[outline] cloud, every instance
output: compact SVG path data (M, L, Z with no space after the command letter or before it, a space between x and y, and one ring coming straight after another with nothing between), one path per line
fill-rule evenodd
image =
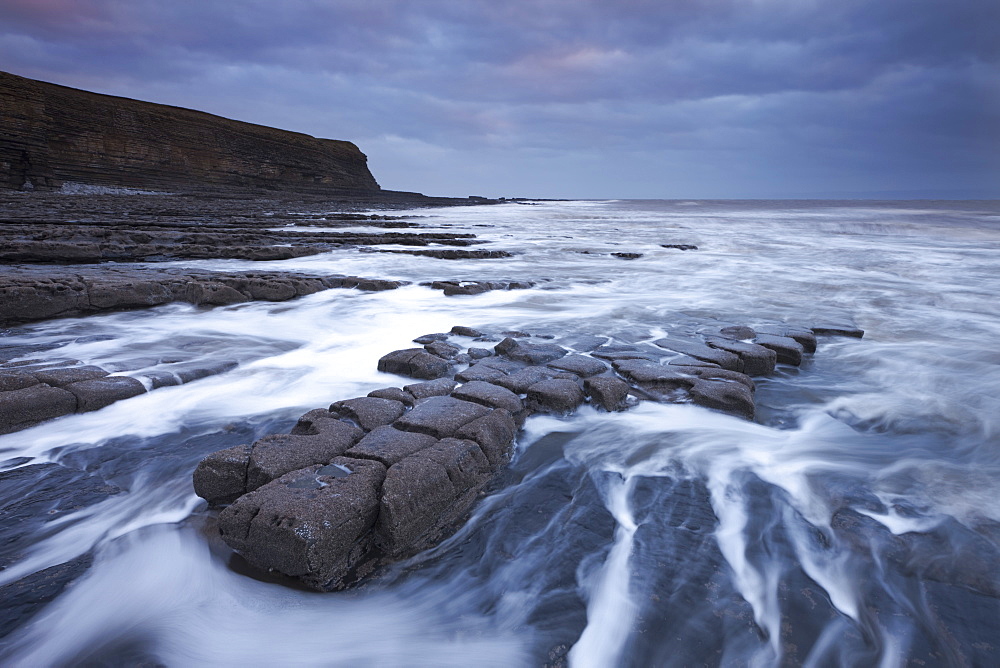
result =
M1000 183L997 144L1000 68L1000 6L992 0L843 0L833 3L810 0L466 0L379 0L311 0L175 3L145 0L8 0L0 5L0 60L17 73L84 88L185 106L323 136L377 141L378 162L412 164L419 146L437 161L448 157L456 167L441 166L432 177L393 169L382 185L404 189L487 190L476 181L475 152L491 152L490 176L511 186L552 183L552 196L583 196L597 188L634 192L636 183L646 183L644 196L662 196L662 184L697 164L701 187L718 195L767 186L769 194L899 181L898 173L921 183ZM622 167L630 160L656 172L648 178ZM555 175L575 173L572 182Z

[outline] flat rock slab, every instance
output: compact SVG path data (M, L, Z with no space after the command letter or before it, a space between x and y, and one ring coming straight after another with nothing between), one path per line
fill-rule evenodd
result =
M416 400L437 396L448 396L455 388L458 384L450 379L442 378L437 380L414 384L407 385L402 388Z
M19 430L40 422L76 412L77 406L77 397L69 391L36 382L30 386L15 390L0 392L0 434Z
M618 372L627 379L641 386L647 387L666 388L687 388L694 384L695 378L685 367L667 366L645 360L633 360L617 360L612 364Z
M291 471L315 464L324 464L347 451L363 437L364 432L357 427L335 419L314 422L319 433L311 435L301 434L277 434L264 437L253 444L247 471L247 491L251 491Z
M198 496L208 501L211 506L230 503L247 492L247 473L251 449L250 444L243 444L210 454L201 461L196 468L193 475L194 490Z
M260 488L241 497L219 514L219 530L224 541L257 568L270 569L299 578L307 585L318 590L332 590L342 587L347 576L369 553L373 540L373 530L379 514L379 497L387 467L376 461L338 457L326 465L314 465L288 473Z
M812 326L811 331L816 335L839 336L858 338L864 337L864 330L852 326L842 325L822 325L818 326Z
M608 365L601 361L587 356L574 354L566 356L553 362L549 362L546 366L562 371L569 372L584 378L603 373L609 370Z
M99 367L88 365L49 369L34 372L33 375L39 381L55 387L64 387L72 383L87 380L91 380L108 376L109 372Z
M126 376L105 376L105 377L79 381L66 385L65 389L77 397L77 412L86 412L98 410L118 401L136 396L147 391L144 385L136 379Z
M514 415L524 409L521 400L518 396L509 390L500 386L481 381L472 381L461 386L452 393L453 397L492 408L503 408Z
M374 428L344 454L350 457L366 459L373 459L381 462L387 466L391 466L411 455L429 447L439 440L435 437L430 435L415 432L401 431L390 425Z
M704 362L715 364L723 368L741 372L743 368L743 362L737 354L726 350L711 347L699 341L674 337L666 337L653 342L658 346L685 355Z
M759 334L754 338L754 343L773 350L776 354L776 362L796 366L801 365L802 357L805 351L804 346L793 338L766 334Z
M731 340L726 338L713 336L706 339L709 346L737 354L743 362L743 367L742 371L748 375L766 375L773 372L777 359L777 355L773 350L757 344Z
M478 404L449 397L431 397L420 402L410 411L393 424L397 429L426 434L440 438L450 437L464 425L488 413L491 409Z
M362 430L367 432L384 425L389 425L401 416L406 410L406 406L403 402L389 399L374 397L363 397L336 402L330 406L330 413L353 420Z
M495 346L496 354L505 356L512 360L535 365L551 362L565 356L569 351L553 343L532 343L510 337L509 336Z
M378 362L378 370L419 379L434 379L449 375L451 368L448 362L420 348L395 351L384 356Z
M523 394L527 392L528 388L535 384L544 380L548 380L553 378L559 373L555 370L547 367L537 366L529 366L508 375L499 377L491 381L493 383L518 394Z
M806 353L814 353L816 350L817 342L815 333L808 328L785 325L766 325L754 327L758 335L765 334L792 338L801 345Z
M527 398L531 406L542 412L569 413L576 409L584 400L584 394L577 381L565 379L552 379L540 381L527 389Z

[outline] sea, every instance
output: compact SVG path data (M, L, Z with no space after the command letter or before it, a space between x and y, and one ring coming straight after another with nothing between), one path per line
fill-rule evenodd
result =
M237 363L227 372L0 437L0 475L19 482L0 485L0 509L11 523L0 529L0 582L9 619L0 639L0 664L7 666L299 666L458 667L567 666L585 668L678 666L1000 666L1000 201L528 201L401 212L427 231L471 232L510 258L453 260L347 249L279 262L179 261L166 266L230 271L260 269L398 279L411 284L391 291L329 290L287 302L205 308L184 304L31 324L3 331L0 347L25 351L16 359L77 360L137 376L162 363ZM459 529L435 547L387 568L349 591L317 593L248 568L217 536L216 515L192 490L192 472L201 458L216 450L288 430L306 410L413 381L377 371L377 359L422 335L467 325L487 332L520 331L558 343L592 336L638 344L674 334L695 336L726 325L777 325L862 328L865 337L825 336L801 365L756 378L757 417L752 422L694 405L644 401L620 414L583 407L571 416L531 416L517 436L513 461ZM65 569L80 574L30 614L11 612L27 579ZM451 297L420 283L436 280L530 280L532 288Z

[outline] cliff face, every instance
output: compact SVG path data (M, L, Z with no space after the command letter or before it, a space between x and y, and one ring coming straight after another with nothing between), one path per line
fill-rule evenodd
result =
M231 120L197 111L82 91L0 72L0 188L58 189L64 182L154 190L199 189L264 189L314 193L343 191L376 192L380 189L367 167L367 157L353 144Z

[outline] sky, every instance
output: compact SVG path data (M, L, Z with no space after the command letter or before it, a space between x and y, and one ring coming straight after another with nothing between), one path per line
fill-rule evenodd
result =
M227 117L355 143L368 155L371 170L383 188L453 196L585 198L1000 198L1000 0L369 0L0 0L0 70L72 87L201 110Z

